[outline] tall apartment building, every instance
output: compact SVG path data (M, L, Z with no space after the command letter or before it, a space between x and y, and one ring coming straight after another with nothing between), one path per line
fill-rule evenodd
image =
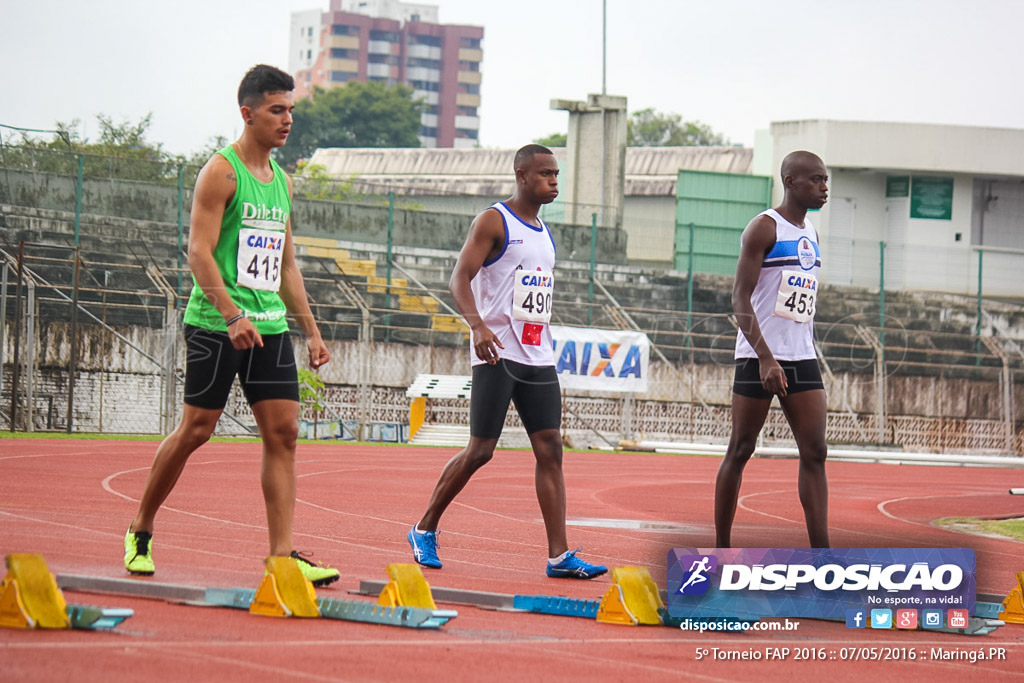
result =
M393 0L331 0L329 11L308 10L292 13L289 69L296 79L296 98L308 97L316 86L330 88L351 81L378 81L390 84L406 83L426 104L419 136L423 147L473 148L477 146L480 123L479 117L483 27L439 24L437 6L404 3Z

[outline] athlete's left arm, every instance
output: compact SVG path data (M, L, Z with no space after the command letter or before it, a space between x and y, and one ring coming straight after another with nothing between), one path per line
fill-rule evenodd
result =
M279 294L287 309L293 316L306 338L310 367L318 368L330 361L330 354L323 340L311 310L301 273L295 261L291 219L289 218L286 227L285 243L282 258L282 268L281 285ZM292 189L290 177L287 177L290 197Z

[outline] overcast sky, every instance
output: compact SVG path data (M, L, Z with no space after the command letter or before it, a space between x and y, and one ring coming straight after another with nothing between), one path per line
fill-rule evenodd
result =
M628 97L630 111L650 107L708 123L736 143L752 144L755 132L774 121L818 118L920 122L1024 128L1024 95L1020 33L1024 20L1023 0L713 0L608 0L607 92ZM175 154L201 150L214 135L238 136L240 119L234 97L240 76L255 62L287 66L290 11L328 7L328 0L0 0L0 75L5 86L0 99L0 124L51 129L56 121L83 120L86 136L95 137L97 113L134 121L152 111L151 138ZM582 99L601 90L601 0L437 0L441 22L481 25L485 27L480 142L485 147L510 148L567 127L567 113L548 110L551 98Z

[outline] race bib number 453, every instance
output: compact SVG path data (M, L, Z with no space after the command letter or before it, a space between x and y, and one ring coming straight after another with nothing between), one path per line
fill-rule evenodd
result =
M818 286L818 280L812 275L799 271L783 270L774 313L777 316L803 323L812 320L815 312L816 298Z
M515 279L513 298L513 318L521 321L537 323L549 323L551 316L551 311L553 287L553 278L552 273L540 270L530 271L525 269L516 271L513 275Z
M253 289L277 292L280 287L280 281L285 232L247 228L242 228L239 232L239 241L237 259L237 285Z

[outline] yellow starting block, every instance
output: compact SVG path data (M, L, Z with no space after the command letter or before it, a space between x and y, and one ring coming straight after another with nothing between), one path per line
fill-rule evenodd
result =
M25 629L36 628L64 629L72 627L66 609L66 603L53 575L49 570L41 554L10 554L5 557L7 569L0 594L0 626Z
M250 613L278 617L307 617L316 618L321 616L317 601L314 587L304 576L294 558L285 556L270 556L265 560L266 574L256 591L249 608Z
M612 584L601 600L596 617L599 622L633 625L662 625L663 621L660 611L664 606L659 589L646 568L633 566L617 567L611 571Z
M395 563L387 565L387 572L391 579L381 591L377 604L388 607L416 607L436 610L437 606L433 598L430 587L417 564L409 564Z
M1016 574L1018 584L1011 590L1002 603L1002 609L998 616L999 619L1008 623L1024 624L1024 570Z

